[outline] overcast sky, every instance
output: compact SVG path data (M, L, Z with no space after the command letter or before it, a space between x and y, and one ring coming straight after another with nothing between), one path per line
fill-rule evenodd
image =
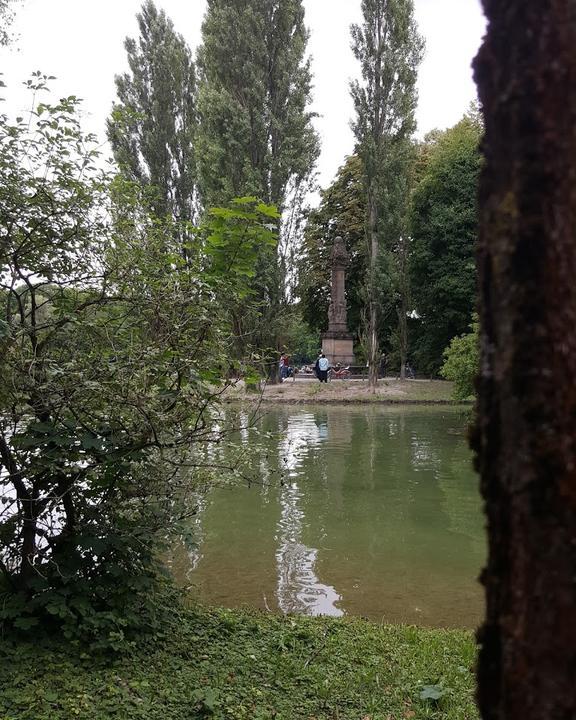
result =
M26 109L27 98L18 88L34 69L57 77L52 86L57 96L76 95L84 99L85 129L95 132L104 140L104 122L115 96L114 75L127 67L123 42L126 35L137 36L136 16L141 4L141 0L25 0L17 12L15 28L18 38L14 48L0 50L0 67L6 83L4 110L12 114ZM448 127L456 123L476 96L470 64L481 42L485 26L479 0L415 0L417 23L426 40L426 55L420 71L419 88L418 135L422 136L431 129ZM353 111L347 84L357 72L357 64L350 49L349 25L360 20L360 0L304 0L307 24L311 33L309 49L313 59L314 87L314 110L321 116L316 120L322 143L322 153L319 164L320 183L326 187L347 154L353 150L353 139L349 124ZM204 0L157 0L174 22L176 28L194 49L200 41L200 27L206 4Z

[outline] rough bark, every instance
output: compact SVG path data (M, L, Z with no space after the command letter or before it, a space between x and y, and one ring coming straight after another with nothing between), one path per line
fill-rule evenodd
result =
M368 375L369 386L374 394L378 383L379 360L380 354L378 338L378 302L377 273L379 250L379 241L377 228L378 220L378 210L375 191L371 189L368 194L368 248L369 262L367 287L368 301L368 322L367 331L368 345L367 350L369 370Z
M493 720L567 719L576 717L576 164L576 12L573 0L483 0L490 27L475 67L486 122L485 161L480 192L481 227L478 254L482 353L478 422L474 441L488 520L489 558L484 575L488 615L479 636L481 644L478 699L483 718Z

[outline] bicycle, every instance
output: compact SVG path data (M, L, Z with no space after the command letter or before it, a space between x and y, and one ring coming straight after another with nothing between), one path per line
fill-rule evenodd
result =
M338 367L334 367L330 369L329 376L331 380L334 379L346 379L350 377L351 373L349 367L340 368Z

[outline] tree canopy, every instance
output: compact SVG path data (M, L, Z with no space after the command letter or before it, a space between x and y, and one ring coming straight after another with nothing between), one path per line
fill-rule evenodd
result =
M116 161L124 176L149 188L151 206L158 218L168 214L182 223L197 219L198 204L196 142L197 129L196 74L191 52L182 36L175 31L173 24L163 10L158 10L152 0L145 0L137 17L140 34L138 41L127 37L125 44L130 72L115 77L119 102L115 103L107 125L108 135Z
M410 138L415 128L416 90L417 71L423 55L423 41L417 31L412 0L362 0L363 24L351 26L353 51L360 64L362 80L351 82L351 92L356 114L352 127L357 141L357 152L363 163L367 214L366 218L367 270L365 285L365 340L370 370L370 384L374 387L377 381L380 355L379 331L380 317L385 290L395 286L401 294L400 329L404 336L401 344L405 349L405 282L395 283L390 261L387 251L401 246L404 240L410 163ZM395 271L403 271L403 262Z
M131 632L154 628L157 554L185 516L194 510L193 494L208 480L215 462L206 449L220 442L228 426L218 411L218 399L237 360L230 358L230 303L250 304L249 280L260 248L276 243L270 225L277 211L247 198L211 212L203 228L196 231L182 258L180 233L175 220L154 217L139 184L107 176L98 167L95 139L82 133L77 113L78 100L71 96L54 105L40 103L29 119L0 117L0 318L0 499L0 591L4 594L0 615L3 628L54 630L99 646L123 648ZM36 93L44 90L46 79L37 75L31 86Z
M10 28L14 18L13 6L16 0L0 0L0 46L8 45L11 41Z
M482 131L482 125L477 113L473 110L451 129L430 134L419 147L418 163L411 207L411 231L412 235L410 269L414 307L420 319L412 340L415 362L422 371L433 373L440 367L443 351L452 338L466 332L475 305L476 274L474 253L477 236L477 186L481 163L479 144Z
M229 0L210 0L202 28L202 43L198 55L199 81L200 85L199 106L201 125L198 147L202 195L206 205L224 202L233 196L254 195L283 209L290 188L297 188L311 177L319 151L318 137L312 125L310 60L306 56L308 33L304 21L304 8L301 0L249 0L239 3Z

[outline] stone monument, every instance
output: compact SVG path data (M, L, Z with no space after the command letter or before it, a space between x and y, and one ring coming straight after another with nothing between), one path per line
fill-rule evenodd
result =
M355 361L353 350L353 335L347 331L347 309L345 295L345 272L349 262L349 258L343 238L336 236L331 254L332 281L331 286L331 298L328 312L329 328L322 336L322 350L333 365L339 364L343 366L353 365Z

